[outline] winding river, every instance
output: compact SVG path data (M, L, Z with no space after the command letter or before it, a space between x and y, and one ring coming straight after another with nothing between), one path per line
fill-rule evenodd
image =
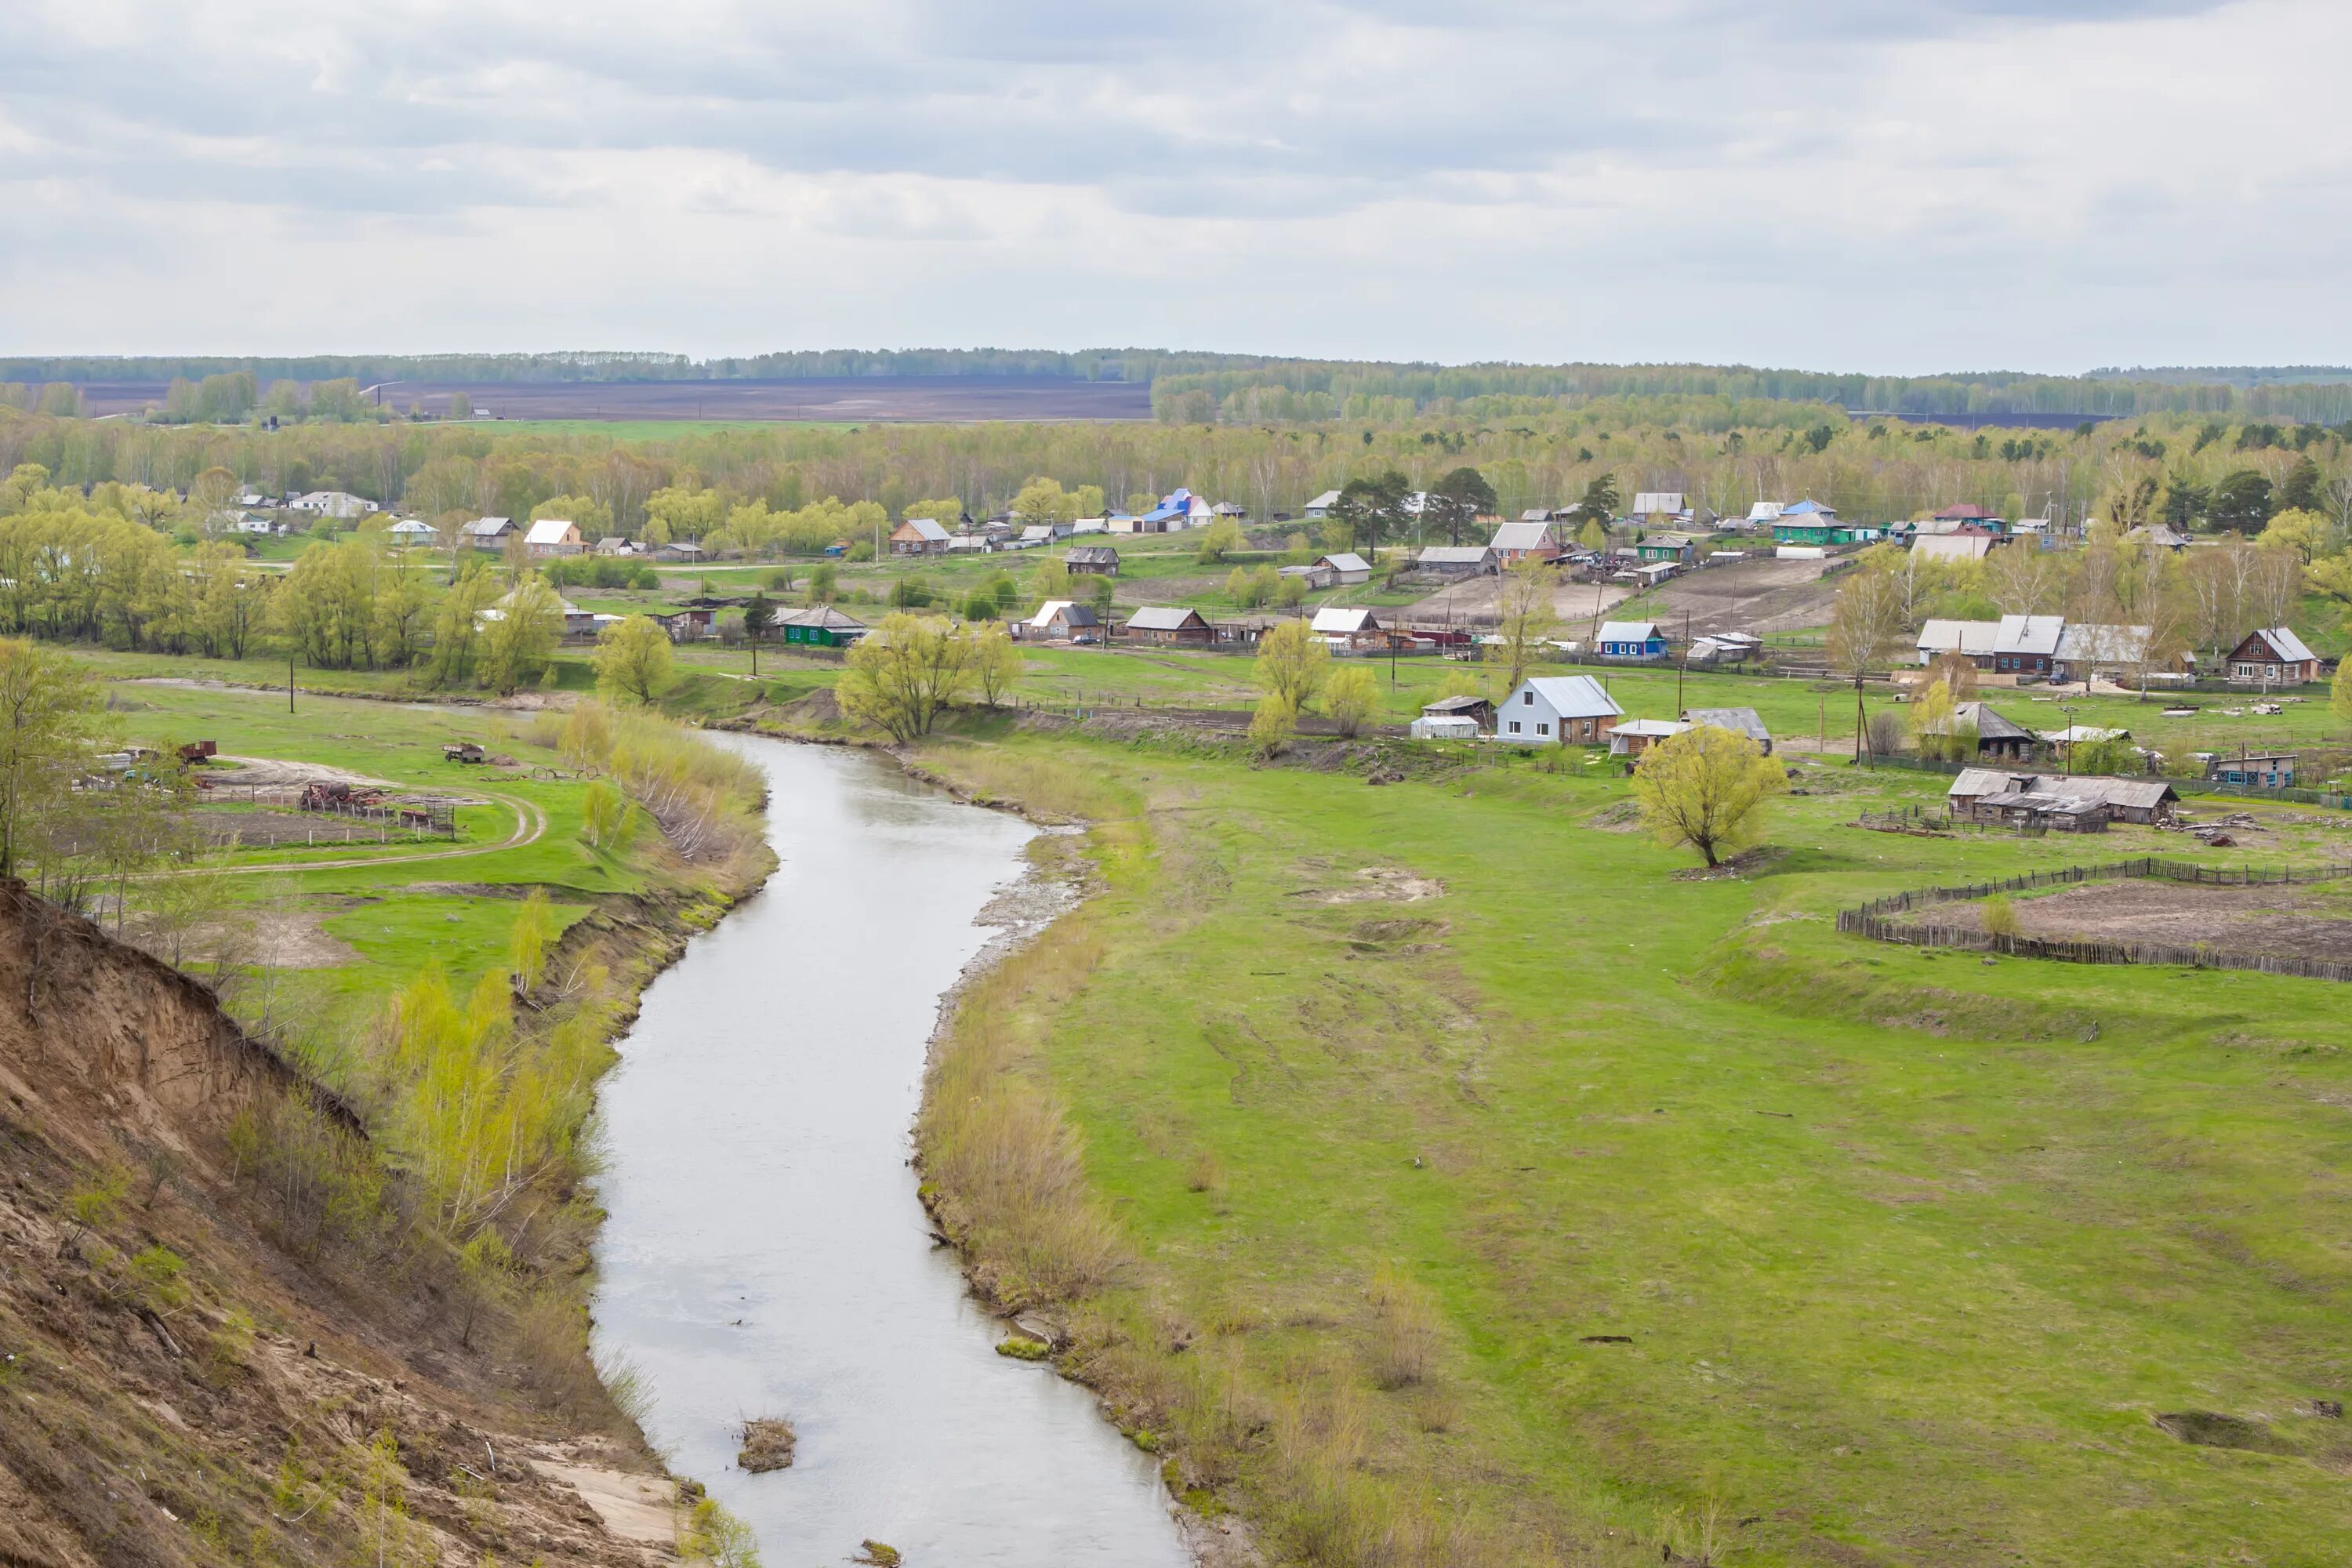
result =
M646 1431L680 1473L697 1478L756 1531L766 1568L819 1568L845 1562L867 1537L896 1546L910 1568L1181 1568L1187 1561L1150 1460L1118 1436L1087 1394L1042 1368L995 1355L999 1328L967 1298L953 1256L932 1246L907 1159L936 1002L990 934L974 918L1024 868L1021 849L1034 830L1013 817L963 805L861 752L727 736L768 773L777 874L652 984L600 1099L605 1146L595 1346L637 1371L650 1396ZM733 1466L740 1421L772 1415L794 1423L799 1452L790 1469L751 1476Z

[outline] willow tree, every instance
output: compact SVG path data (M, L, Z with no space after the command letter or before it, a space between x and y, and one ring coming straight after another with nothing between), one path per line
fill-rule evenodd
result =
M1696 724L1648 748L1636 765L1632 786L1646 829L1663 845L1696 847L1710 868L1720 865L1722 858L1755 841L1764 826L1764 803L1787 789L1786 775L1750 736L1710 724Z

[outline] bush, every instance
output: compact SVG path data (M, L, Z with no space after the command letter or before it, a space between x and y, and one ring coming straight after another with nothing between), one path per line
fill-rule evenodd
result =
M1985 900L1981 912L1982 927L1988 934L1997 938L2014 939L2020 934L2021 926L2012 900L2005 895L1994 895Z

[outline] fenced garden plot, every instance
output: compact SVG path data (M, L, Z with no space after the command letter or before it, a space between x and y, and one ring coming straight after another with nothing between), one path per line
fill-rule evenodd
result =
M1839 931L1906 945L1962 949L2075 963L2184 965L2352 982L2352 901L2336 895L2297 895L2292 890L2352 879L2352 865L2298 868L2209 867L2149 858L2104 865L2033 872L1995 882L1906 891L1839 912ZM1964 922L1911 918L1939 906L2111 881L2142 885L2103 894L2097 900L2034 898L2017 906L2021 929L2011 934L1990 931L1975 918Z

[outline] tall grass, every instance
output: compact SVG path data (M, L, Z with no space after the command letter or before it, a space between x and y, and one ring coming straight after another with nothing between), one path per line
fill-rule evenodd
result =
M974 983L961 1001L930 1068L917 1138L928 1196L945 1230L964 1248L976 1288L1008 1309L1051 1308L1067 1320L1073 1340L1064 1367L1100 1392L1118 1423L1163 1457L1163 1476L1175 1492L1211 1510L1239 1495L1287 1560L1326 1568L1526 1568L1567 1560L1538 1525L1470 1517L1416 1467L1411 1444L1450 1423L1427 1414L1444 1403L1443 1318L1426 1289L1395 1269L1376 1270L1369 1284L1359 1355L1328 1366L1254 1359L1246 1323L1237 1321L1196 1337L1174 1307L1146 1292L1146 1272L1086 1179L1083 1147L1045 1077L1041 1050L1053 1019L1079 994L1107 954L1093 912L1081 908ZM956 748L949 768L959 780L1044 780L1058 805L1078 797L1067 773L1009 754ZM1115 879L1149 847L1142 823L1118 820L1088 835L1097 863ZM1187 1184L1214 1194L1225 1181L1220 1162L1198 1155Z
M575 767L604 773L652 815L673 847L689 861L721 866L757 850L762 837L759 814L765 797L765 780L755 765L651 710L583 700L559 721L549 714L533 725L531 740L555 747Z
M1133 817L1140 809L1140 802L1131 790L1065 758L1029 750L967 743L938 744L924 752L924 762L971 796L985 804L1015 804L1034 816L1045 820L1106 822Z

